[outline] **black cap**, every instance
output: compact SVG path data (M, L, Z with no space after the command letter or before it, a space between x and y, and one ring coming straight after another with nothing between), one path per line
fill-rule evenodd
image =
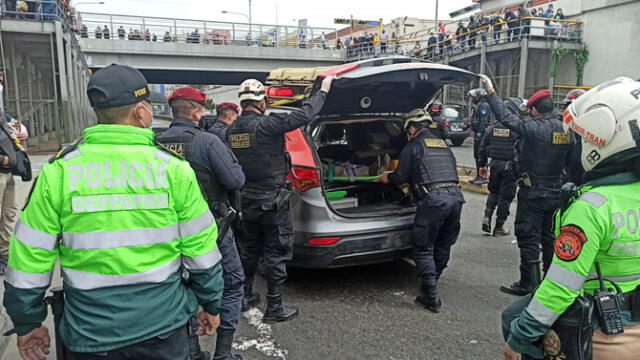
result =
M150 93L147 82L143 75L137 69L124 65L113 64L95 72L88 82L87 92L92 107L97 108L110 108L123 106L133 104L147 99ZM107 99L99 99L102 101L96 102L94 92L101 93Z

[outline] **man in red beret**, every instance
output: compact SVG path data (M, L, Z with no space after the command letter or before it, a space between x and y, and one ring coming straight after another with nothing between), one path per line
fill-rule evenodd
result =
M220 315L220 326L217 333L214 359L239 360L240 356L231 353L231 347L242 304L244 273L236 246L233 231L228 229L235 213L230 204L228 193L240 190L245 183L245 176L235 156L222 140L198 126L205 113L206 94L194 88L186 87L175 90L168 99L174 118L170 127L158 137L158 141L187 159L195 172L210 209L218 224L218 247L222 256L224 287L222 305L229 311ZM190 359L209 359L211 355L201 351L197 337L192 337L190 345Z
M570 134L564 131L561 121L557 118L552 93L548 90L541 90L533 94L528 100L526 105L531 119L527 121L510 112L506 111L503 103L495 93L492 83L486 75L480 75L480 85L492 111L498 121L519 135L521 140L521 145L519 159L520 177L515 224L515 233L520 251L520 279L509 286L500 287L502 291L513 295L524 296L532 291L530 264L539 260L541 248L544 272L549 268L554 252L554 236L552 230L553 215L559 204L560 191L563 184L563 177L570 162L572 145Z
M236 104L228 102L224 102L219 104L216 108L216 121L208 130L209 132L214 134L224 141L226 144L227 130L234 122L238 118L239 114L239 108Z

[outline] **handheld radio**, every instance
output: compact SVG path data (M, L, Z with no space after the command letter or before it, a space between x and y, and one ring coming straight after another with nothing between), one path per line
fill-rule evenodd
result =
M601 273L600 264L596 261L595 265L599 283L599 290L597 290L594 296L594 300L599 318L600 327L604 334L611 335L619 334L624 332L621 316L621 309L618 294L610 289L605 288L604 280Z

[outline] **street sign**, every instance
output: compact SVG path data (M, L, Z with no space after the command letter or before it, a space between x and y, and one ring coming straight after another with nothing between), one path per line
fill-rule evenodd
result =
M380 21L365 20L354 19L344 18L334 18L334 24L357 25L355 24L364 25L378 26L380 25Z

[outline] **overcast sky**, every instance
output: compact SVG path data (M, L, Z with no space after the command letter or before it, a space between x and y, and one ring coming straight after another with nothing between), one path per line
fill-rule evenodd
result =
M344 26L332 24L334 18L347 18L352 14L356 19L377 20L382 17L385 23L394 18L407 16L428 19L434 19L436 0L331 0L318 1L297 0L252 0L252 23L257 24L276 24L276 20L279 25L297 25L297 20L307 18L309 27L322 27L339 28ZM96 0L72 1L77 4L77 10L81 12L91 12L190 19L247 23L246 17L241 15L221 14L222 10L248 14L248 0L221 1L215 0L104 0L104 5L85 4ZM472 4L472 0L444 0L439 2L438 19L449 19L448 13Z

